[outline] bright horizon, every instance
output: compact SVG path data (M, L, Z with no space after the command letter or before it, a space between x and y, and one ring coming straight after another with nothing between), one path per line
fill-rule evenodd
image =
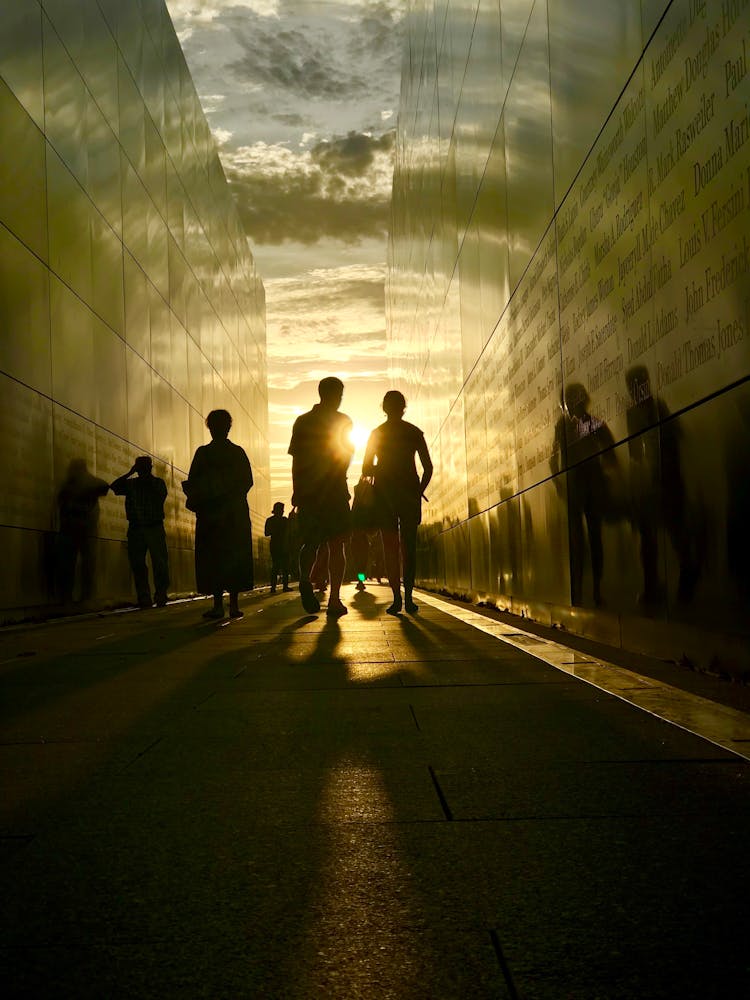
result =
M392 173L392 156L399 97L403 2L384 0L376 5L364 0L169 0L167 5L241 215L266 293L267 323L271 502L291 503L291 461L287 451L294 419L318 401L317 384L326 375L339 376L346 385L341 410L355 422L355 455L350 468L350 487L357 481L368 433L383 420L381 400L388 387L384 298L386 244Z

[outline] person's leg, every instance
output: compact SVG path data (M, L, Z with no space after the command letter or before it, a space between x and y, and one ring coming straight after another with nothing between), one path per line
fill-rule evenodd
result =
M276 558L272 554L271 562L270 585L270 592L274 594L276 590L278 571L278 567Z
M317 541L310 517L305 511L300 510L298 517L298 522L303 541L299 554L299 589L303 608L310 614L316 614L320 609L320 604L314 592L310 577L317 550Z
M418 606L413 600L412 596L416 573L417 524L410 522L405 522L402 518L400 526L401 554L403 569L404 597L404 605L407 612L412 614L418 611Z
M582 606L583 600L583 574L585 534L583 524L583 513L579 507L570 504L568 511L569 545L570 582L572 606Z
M310 573L310 581L316 591L322 593L325 591L328 585L329 571L329 553L327 543L323 542L317 547L314 561Z
M586 510L586 523L589 541L592 575L594 604L598 607L602 606L601 587L604 561L603 554L602 527L602 520L598 511Z
M151 558L154 583L154 598L157 606L165 606L167 602L167 594L170 581L168 555L164 526L160 524L149 528L146 533L146 537Z
M344 574L346 563L343 537L338 537L327 541L330 588L330 594L328 604L327 613L331 615L341 615L346 614L347 610L340 600L340 589Z
M229 591L229 616L232 618L241 618L244 616L242 611L240 610L238 602L238 592L234 591Z
M85 602L90 600L94 593L98 540L88 531L81 539L80 557L81 561L81 601Z
M57 588L60 601L65 604L71 603L73 594L75 576L76 550L73 538L66 532L61 532L57 535L55 552Z
M381 530L386 573L393 596L393 604L387 609L387 613L396 614L401 611L402 605L400 588L401 582L401 573L399 543L399 535L396 527L390 527Z
M207 618L223 618L224 616L223 591L213 593L213 607L209 610L205 612L203 616Z
M134 579L138 603L140 607L144 608L153 606L148 577L148 573L145 559L148 547L145 531L141 527L132 526L128 529L127 546L129 561Z

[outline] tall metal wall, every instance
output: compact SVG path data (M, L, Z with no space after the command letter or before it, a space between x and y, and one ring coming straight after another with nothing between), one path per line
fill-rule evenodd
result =
M247 449L257 483L249 496L257 538L270 503L264 292L164 0L26 0L22 3L0 0L0 439L3 487L0 491L0 541L4 565L0 580L0 610L27 608L59 601L59 491L73 462L107 483L128 470L137 454L150 454L169 488L166 523L174 593L194 590L192 559L193 517L185 510L181 486L195 448L209 439L203 420L210 409L223 406L234 415L233 439ZM78 563L74 599L89 596L93 602L124 600L133 594L124 540L127 528L122 499L110 494L99 501L98 529L86 567ZM81 573L92 573L93 591L87 596Z
M421 559L422 581L626 645L654 648L679 625L696 635L710 632L747 638L749 597L750 423L750 140L750 2L740 0L413 0L408 20L394 182L387 302L392 379L406 388L410 418L424 428L438 469L424 512Z

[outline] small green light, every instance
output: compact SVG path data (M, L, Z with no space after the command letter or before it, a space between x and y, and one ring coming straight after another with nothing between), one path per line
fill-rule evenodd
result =
M366 578L364 573L359 572L357 575L360 582L364 582Z

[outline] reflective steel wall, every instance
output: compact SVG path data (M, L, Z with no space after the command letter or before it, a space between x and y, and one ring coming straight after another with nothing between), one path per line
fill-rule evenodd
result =
M387 306L393 382L405 387L411 418L425 429L438 469L425 510L421 564L424 583L497 599L501 605L578 629L605 609L615 613L614 640L630 616L735 632L748 630L750 471L750 75L750 4L736 0L413 0L404 59L389 255Z
M59 599L59 492L71 468L108 482L129 469L136 454L150 454L169 488L167 525L173 592L193 590L192 545L193 518L184 508L181 486L195 448L209 439L202 420L210 409L223 406L234 415L233 440L247 448L257 482L250 496L256 532L260 530L270 505L264 292L181 50L163 0L26 0L22 3L0 0L0 373L3 485L0 495L0 538L5 564L0 585L0 608L26 607ZM110 495L99 500L90 550L78 552L74 598L125 599L133 594L124 542L127 526L122 499Z

